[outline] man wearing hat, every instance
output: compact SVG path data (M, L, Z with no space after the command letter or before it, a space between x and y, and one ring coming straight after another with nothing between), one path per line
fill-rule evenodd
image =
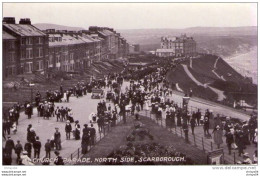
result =
M56 165L64 165L64 162L62 157L60 156L58 155L60 155L59 151L55 151L54 153L56 156L54 163Z
M231 149L232 145L231 147L232 143L234 143L234 140L233 135L230 131L228 132L227 132L225 136L226 136L226 143L228 148L229 154L230 155L231 155L231 151L232 147Z
M61 112L58 105L55 111L55 116L56 114L57 123L60 119Z
M54 139L56 150L61 150L61 135L59 131L59 128L56 127L55 130L56 130L54 134Z
M33 144L34 152L34 158L39 158L40 157L41 143L39 140L39 138L37 135L36 140Z
M27 153L28 157L31 157L32 145L31 143L27 141L24 146L24 149Z
M65 129L66 135L66 139L69 140L70 138L70 134L72 130L72 127L69 120L66 121Z
M14 142L11 138L10 136L6 137L8 138L5 144L5 150L6 154L10 156L11 158L12 156L12 151L14 148L15 147Z
M45 144L45 148L46 156L44 157L49 158L51 157L50 152L51 152L51 148L50 139L47 139L47 142Z
M18 141L17 139L17 144L15 146L15 152L17 155L17 161L16 159L17 163L19 163L20 159L20 155L23 150L22 144L21 146L19 139Z

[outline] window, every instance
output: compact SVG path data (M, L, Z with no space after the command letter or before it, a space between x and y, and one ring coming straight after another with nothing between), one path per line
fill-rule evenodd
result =
M26 44L28 45L32 45L32 37L28 37L27 39L26 37Z
M43 38L41 37L36 37L36 44L43 44Z
M50 65L49 60L46 60L46 68L49 68Z
M9 49L14 49L15 47L15 41L10 41L9 45Z
M27 73L31 73L33 68L33 63L31 62L26 62L25 67L25 72Z
M43 48L39 47L41 48L36 48L36 57L43 57Z
M70 53L70 60L73 60L74 53Z
M26 57L26 50L22 49L21 52L21 59L25 59Z
M52 65L53 63L53 56L51 54L49 57L49 64Z
M10 52L9 55L10 62L14 62L15 60L15 52Z
M21 45L25 45L26 43L26 38L22 38L21 41Z
M57 55L56 58L56 63L60 63L60 55Z
M26 57L27 59L31 59L33 55L32 56L33 52L32 54L32 48L26 48Z
M40 61L36 62L36 70L39 70L37 71L42 70L43 70L43 61Z

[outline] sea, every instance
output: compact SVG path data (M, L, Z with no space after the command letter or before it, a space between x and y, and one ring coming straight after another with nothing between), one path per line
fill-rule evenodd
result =
M254 84L258 84L257 77L258 70L257 69L257 48L255 47L256 48L252 48L249 52L237 54L233 56L229 57L224 57L223 59L228 63L243 76L251 77L253 81Z

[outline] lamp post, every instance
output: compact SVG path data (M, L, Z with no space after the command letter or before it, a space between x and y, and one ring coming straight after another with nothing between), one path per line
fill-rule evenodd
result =
M33 102L33 86L36 84L30 83L29 85L31 88L31 105Z

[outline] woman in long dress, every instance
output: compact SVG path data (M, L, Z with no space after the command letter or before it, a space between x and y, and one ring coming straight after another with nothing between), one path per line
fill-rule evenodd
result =
M79 121L75 121L75 140L79 140L80 138L80 126Z
M213 131L214 132L212 132L214 136L213 140L214 138L214 143L216 144L218 149L220 148L220 146L223 142L222 135L223 137L223 131L218 124Z

